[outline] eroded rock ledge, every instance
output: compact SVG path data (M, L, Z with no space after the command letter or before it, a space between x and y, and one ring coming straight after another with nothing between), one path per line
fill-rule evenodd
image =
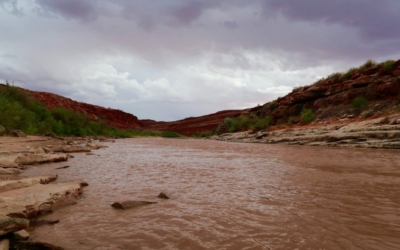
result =
M320 125L289 128L272 131L260 131L256 133L249 132L227 133L210 137L210 139L224 141L237 142L256 143L277 144L275 143L294 145L327 146L344 147L369 148L400 149L400 125L395 122L391 122L391 124L383 124L383 119L388 119L385 117L358 122L342 123L326 125ZM394 115L388 118L392 121L400 120L400 115Z
M85 182L81 181L77 181L66 183L51 183L59 177L57 175L53 175L23 178L18 175L29 165L32 165L63 161L67 161L71 157L70 153L82 153L105 147L104 145L96 144L93 139L87 138L56 138L37 136L28 136L26 137L0 137L0 185L0 249L8 249L9 244L14 249L62 249L55 246L40 242L34 242L28 241L29 235L24 229L30 226L31 222L38 216L49 213L63 206L75 204L83 193L83 187L89 185Z

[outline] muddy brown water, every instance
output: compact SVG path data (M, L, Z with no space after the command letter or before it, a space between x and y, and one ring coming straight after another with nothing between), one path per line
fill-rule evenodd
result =
M108 143L109 148L93 151L96 155L74 154L75 158L69 160L67 169L54 170L67 163L51 164L31 167L23 174L28 176L51 173L59 174L58 182L82 179L90 184L84 191L84 198L74 205L56 211L47 217L60 219L60 223L36 228L32 235L34 239L48 242L70 249L380 249L400 249L400 151L392 150L346 149L334 148L230 143L205 140L146 138L119 140L115 143ZM159 203L124 211L112 209L112 202L128 199L154 201ZM161 200L156 198L161 191L171 194L171 200Z

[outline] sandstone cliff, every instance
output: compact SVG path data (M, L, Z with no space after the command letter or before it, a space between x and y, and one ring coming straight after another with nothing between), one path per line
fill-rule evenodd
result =
M106 108L90 104L75 101L68 98L57 95L52 93L31 91L32 90L25 90L32 96L39 101L45 106L49 109L60 107L76 112L84 114L94 121L99 121L103 119L110 125L122 129L137 129L141 127L141 125L137 117L131 114L116 109Z
M250 110L246 109L247 110L229 110L221 111L211 114L203 116L197 117L190 117L185 119L172 122L158 122L150 120L141 120L143 128L150 130L163 131L171 131L179 133L183 135L190 136L194 134L199 133L206 131L211 131L217 128L223 122L225 118L230 117L237 117L243 114L248 114Z
M357 69L351 69L346 73L339 73L333 74L326 79L321 80L309 86L297 88L287 95L265 105L251 109L251 112L259 116L271 116L276 124L293 123L299 123L298 117L303 109L311 109L317 114L317 120L333 120L341 118L346 115L352 117L367 118L371 116L379 117L393 112L400 111L400 75L400 59L396 62L392 61L389 67L383 63ZM357 97L363 97L371 104L363 109L354 109L349 104ZM369 115L360 116L360 111L368 111L369 108Z

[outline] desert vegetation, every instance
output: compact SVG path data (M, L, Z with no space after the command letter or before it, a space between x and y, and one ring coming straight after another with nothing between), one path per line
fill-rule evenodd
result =
M101 135L105 136L122 137L152 136L171 137L180 137L182 136L174 132L168 132L123 130L107 125L106 117L101 117L96 121L90 120L86 115L68 110L58 107L50 110L45 107L38 101L32 98L26 93L8 83L5 86L0 88L0 125L10 131L15 129L20 130L27 134L52 134L60 136L97 136Z

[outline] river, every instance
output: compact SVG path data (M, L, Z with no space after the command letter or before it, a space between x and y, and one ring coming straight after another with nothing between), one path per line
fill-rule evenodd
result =
M114 143L107 143L109 148L93 151L94 155L77 154L67 163L57 163L31 167L23 174L27 176L50 174L59 174L58 182L81 180L88 182L89 186L85 188L83 198L75 205L62 208L46 217L60 219L59 224L37 227L31 235L34 239L51 243L70 249L273 249L400 249L400 151L392 150L351 149L319 147L231 143L207 140L185 139L137 138L118 140ZM133 200L157 201L159 203L128 210L115 210L110 206L114 201ZM170 194L171 200L161 200L156 197L162 191ZM68 169L57 170L53 168L70 164Z

